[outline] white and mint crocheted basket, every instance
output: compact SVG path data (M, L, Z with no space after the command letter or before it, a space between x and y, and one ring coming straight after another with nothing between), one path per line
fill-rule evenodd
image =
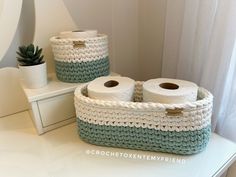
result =
M101 76L105 76L109 75L109 68L108 45L108 39L106 35L99 34L97 37L81 39L73 38L61 38L57 36L53 37L50 39L55 61L56 74L59 80L66 82L79 83L87 82Z
M192 154L200 152L207 146L211 133L211 120L213 100L212 94L203 88L199 88L198 95L198 100L194 102L190 102L183 104L174 104L146 103L142 102L142 82L136 82L134 97L134 102L112 101L97 100L89 98L87 95L87 85L76 89L74 101L76 110L78 129L78 133L83 140L89 143L97 145L144 150L165 152L179 154Z

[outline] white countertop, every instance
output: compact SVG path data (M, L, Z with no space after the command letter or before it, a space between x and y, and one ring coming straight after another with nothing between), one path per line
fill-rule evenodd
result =
M205 151L199 154L190 156L182 156L163 153L148 152L124 149L97 146L88 144L80 140L77 134L76 124L74 123L57 129L40 136L38 136L32 123L28 111L5 117L0 119L0 177L160 177L206 177L217 176L230 164L235 160L236 146L235 144L213 133L212 137Z

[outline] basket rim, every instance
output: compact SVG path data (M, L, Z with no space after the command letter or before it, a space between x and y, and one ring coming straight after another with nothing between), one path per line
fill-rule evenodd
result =
M77 87L74 92L74 97L75 101L77 101L85 103L92 105L104 107L117 107L122 108L139 109L143 109L147 110L152 109L159 110L174 109L179 108L184 110L193 109L209 106L211 106L212 108L213 102L213 96L209 91L202 87L198 87L198 93L199 93L204 96L203 97L202 99L194 101L195 102L188 102L179 104L167 104L152 102L137 102L129 101L131 102L121 101L116 101L98 100L90 98L82 94L82 90L87 88L88 82ZM139 84L143 85L144 81L137 81L136 80L135 85Z
M95 37L85 38L60 38L59 35L51 37L50 40L50 41L55 43L60 42L66 42L81 41L91 41L100 39L107 38L107 35L105 34L99 34Z

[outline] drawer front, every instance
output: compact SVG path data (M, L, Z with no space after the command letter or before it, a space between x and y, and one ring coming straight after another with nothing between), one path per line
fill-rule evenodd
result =
M73 91L72 93L64 94L59 96L53 97L46 99L38 101L38 106L42 122L43 127L45 127L64 121L75 117L74 98L74 96Z

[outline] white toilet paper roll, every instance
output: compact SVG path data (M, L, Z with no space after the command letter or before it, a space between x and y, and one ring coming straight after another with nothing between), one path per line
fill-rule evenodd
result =
M97 37L97 30L76 30L72 31L68 31L60 32L59 37L62 38L76 38L83 39L88 38Z
M170 104L180 103L191 102L196 101L197 98L198 86L194 83L188 81L173 79L161 78L157 78L159 79L152 79L145 82L144 81L143 88L143 101L146 102L156 102Z
M88 90L88 95L90 98L103 100L112 101L132 101L135 83L135 81L131 79L126 77L114 76L107 76L103 77L100 77L96 79L89 83L87 88Z

